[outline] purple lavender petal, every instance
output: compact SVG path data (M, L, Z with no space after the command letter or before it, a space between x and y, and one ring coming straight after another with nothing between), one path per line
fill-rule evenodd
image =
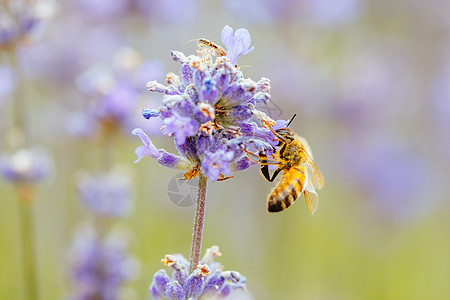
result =
M135 150L135 153L138 157L138 159L134 162L137 163L145 156L150 156L156 159L158 159L161 155L160 151L154 146L150 139L144 132L141 128L135 128L132 132L133 135L138 135L144 145L139 147Z
M250 100L253 96L255 92L256 88L256 84L252 81L248 79L240 79L236 82L233 82L229 87L224 93L220 102L224 104L228 107L232 107L236 105L242 104L246 101Z
M286 125L291 121L289 120L276 120L275 126L274 124L272 127L272 129L275 130L282 128L286 128Z
M196 135L199 129L199 125L197 121L187 117L181 117L178 113L174 113L172 117L165 119L164 121L166 125L163 130L164 133L171 136L174 135L175 139L177 145L181 145L185 142L187 137Z
M203 81L202 87L199 96L200 101L204 102L207 101L212 105L216 104L218 92L216 86L215 88L216 82L216 81L210 77L206 77Z
M211 180L215 181L219 178L220 174L228 175L230 172L230 166L229 162L233 159L234 153L230 151L226 152L223 150L219 150L219 151L207 153L205 157L202 162L202 170Z
M227 49L227 56L230 60L230 61L234 66L237 62L238 58L242 55L246 55L254 50L254 46L250 47L251 42L251 38L249 33L245 28L237 29L233 37L233 30L230 26L226 25L223 29L221 35L221 39L223 43Z

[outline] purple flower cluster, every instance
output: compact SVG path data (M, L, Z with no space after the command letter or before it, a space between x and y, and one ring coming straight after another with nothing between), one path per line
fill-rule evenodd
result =
M127 254L127 242L125 238L117 232L104 237L100 236L92 227L87 226L82 228L77 234L74 240L71 251L69 253L69 260L71 264L71 273L72 293L65 299L70 300L105 299L109 300L120 299L120 289L123 283L130 280L135 277L139 267L138 262L132 257Z
M78 188L81 199L84 204L97 215L104 217L124 217L131 211L132 205L131 199L132 189L131 183L127 176L124 175L117 172L110 172L96 177L90 176L86 174L81 177L78 183Z
M19 183L26 183L37 182L42 180L49 176L53 168L52 161L48 152L42 148L37 147L29 149L20 149L8 157L6 156L0 157L0 173L8 181Z
M166 78L167 86L152 80L146 85L149 91L163 94L163 106L155 109L146 109L142 112L145 118L160 117L166 125L162 127L163 134L173 137L180 156L168 153L164 150L156 148L142 129L138 128L132 132L142 140L144 145L136 149L137 161L148 155L156 159L162 166L189 170L185 178L194 178L200 171L213 181L222 180L232 171L239 171L247 168L253 163L246 157L244 149L256 149L260 151L271 151L274 144L274 137L265 124L275 125L275 121L257 109L258 103L266 103L270 98L270 81L265 77L256 82L245 77L236 64L239 57L252 51L250 35L246 29L238 29L234 34L231 27L225 26L221 35L222 41L227 47L226 54L213 59L216 53L216 48L203 44L199 45L198 55L186 56L178 51L171 51L171 58L181 64L180 76L169 72Z
M214 258L221 255L217 246L207 249L204 256L197 267L191 274L188 273L189 267L189 263L181 254L171 255L166 255L162 262L174 270L172 277L168 276L165 270L162 269L155 273L152 284L150 286L149 290L155 299L185 300L186 299L223 299L225 298L232 299L236 291L245 291L246 287L246 278L236 271L222 271L220 263L214 262Z

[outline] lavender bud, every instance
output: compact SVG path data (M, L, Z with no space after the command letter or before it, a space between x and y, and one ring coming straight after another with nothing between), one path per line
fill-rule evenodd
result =
M223 256L221 255L223 254L219 251L219 247L217 246L212 246L205 251L205 255L203 257L200 261L201 264L209 264L217 257Z
M181 87L181 81L180 77L172 72L169 72L166 76L166 80L167 84L168 84L178 89L182 88Z
M231 170L234 171L240 171L244 170L248 168L252 165L256 163L254 162L253 162L249 159L246 157L244 157L235 163L231 165Z
M160 114L157 110L151 109L143 109L142 112L143 117L146 119L150 119L150 118L159 116Z
M187 137L186 142L180 145L176 145L179 152L182 156L187 158L190 161L195 164L198 164L200 160L197 154L197 151L196 146L193 140Z
M193 83L193 72L189 64L188 63L184 63L181 68L181 70L182 80L185 87Z
M215 295L216 294L221 290L225 283L225 279L222 275L222 271L218 270L213 274L213 275L209 277L205 284L204 290L203 291L202 296L206 296L206 297Z
M150 81L146 84L147 88L150 92L165 93L166 93L168 88L165 86L161 84L154 80L155 81Z
M188 60L184 54L182 52L178 51L171 51L171 56L172 60L182 63L186 63Z
M187 160L186 159L176 155L169 153L164 150L161 150L161 155L157 160L160 165L170 168L175 168L184 170L188 169L191 165L191 163Z
M185 284L184 288L186 292L186 296L189 297L187 298L192 297L196 298L201 295L203 289L204 283L204 277L208 275L209 274L209 270L207 266L208 265L199 265L197 269L189 276Z
M257 87L256 92L262 92L269 93L270 91L271 86L270 83L270 79L263 77L257 82Z
M213 77L216 82L216 87L218 91L218 97L222 97L223 93L227 90L231 81L232 76L230 71L226 69L220 69Z
M193 103L197 103L198 101L199 96L197 91L195 89L193 84L191 84L187 86L185 90L185 94L189 100Z
M257 103L261 102L266 103L270 100L271 96L269 93L265 92L258 92L254 95L253 100L256 104Z
M167 283L166 288L166 296L167 296L169 300L185 300L185 293L183 289L177 281L175 281Z
M255 133L256 128L256 124L254 123L240 123L241 133L247 136L253 136Z
M166 296L164 295L166 294L161 293L161 291L152 283L149 288L149 291L152 296L156 299L159 300Z
M162 296L166 294L166 286L170 281L170 279L165 270L160 270L155 273L155 274L153 278L153 281L150 287L150 291L153 295L154 297L158 296L159 297L164 297ZM156 293L157 295L153 294Z

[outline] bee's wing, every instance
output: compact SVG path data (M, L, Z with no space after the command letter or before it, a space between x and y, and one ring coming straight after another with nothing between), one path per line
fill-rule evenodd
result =
M303 192L305 199L306 204L309 211L312 216L315 213L318 208L319 200L318 196L315 190L315 185L317 184L316 179L316 178L312 173L311 167L308 164L307 168L301 168L305 171L307 171L305 175L304 187ZM323 176L322 179L323 181Z
M320 189L324 186L325 183L324 178L321 172L318 167L313 160L310 154L305 150L303 150L304 155L305 153L306 159L306 163L308 167L308 173L310 178L309 180L315 188Z
M309 159L308 163L309 179L309 180L312 184L314 188L321 189L324 185L325 183L324 178L321 172L317 166L313 161Z
M314 188L307 184L305 189L304 191L304 195L306 203L306 204L311 215L313 215L316 211L318 208L319 203L319 199L317 194Z

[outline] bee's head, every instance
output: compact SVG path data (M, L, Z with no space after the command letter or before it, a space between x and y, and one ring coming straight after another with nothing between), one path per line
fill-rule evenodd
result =
M274 131L284 138L288 141L290 141L294 139L294 134L292 130L286 127L287 128L281 128Z
M294 133L289 127L289 126L295 117L296 115L295 113L293 116L286 125L285 127L280 128L274 131L284 137L286 140L290 141L294 139Z

